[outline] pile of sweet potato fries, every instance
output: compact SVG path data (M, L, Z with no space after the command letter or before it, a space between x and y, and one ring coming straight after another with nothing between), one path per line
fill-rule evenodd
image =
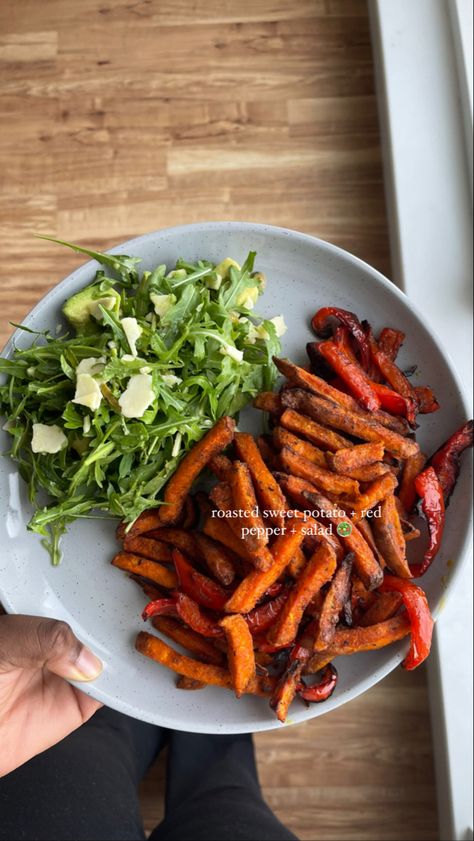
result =
M327 700L337 684L337 672L331 662L336 656L380 648L411 634L410 648L403 664L408 670L417 667L429 654L433 622L424 591L409 579L423 575L441 546L445 509L459 473L460 454L473 443L472 420L466 424L428 461L413 437L417 414L435 411L439 406L430 387L415 387L395 363L404 335L387 327L376 341L370 326L345 309L325 308L314 315L312 328L325 340L308 344L309 371L285 359L273 360L286 380L279 393L261 393L253 404L270 415L270 433L255 440L250 434L237 432L233 419L224 416L186 455L165 488L164 504L141 515L131 526L122 522L117 533L124 546L111 563L134 577L150 600L142 613L159 633L183 647L192 657L178 652L160 637L143 631L137 635L136 649L176 672L180 689L197 689L211 684L233 689L238 698L245 693L265 695L282 723L295 696L308 703ZM426 542L422 562L409 565L406 547L415 538ZM205 467L217 479L209 493L191 490ZM427 521L420 534L421 521L412 522L416 510Z

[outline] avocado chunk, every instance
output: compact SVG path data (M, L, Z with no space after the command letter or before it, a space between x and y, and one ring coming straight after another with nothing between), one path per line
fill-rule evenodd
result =
M63 313L71 325L75 328L78 333L90 332L93 327L93 319L100 321L102 317L99 305L102 305L106 309L118 314L120 307L120 294L112 288L103 293L97 286L92 285L87 287L74 295L66 301L63 307Z
M227 257L215 266L215 272L220 275L225 279L229 277L229 272L231 267L233 267L240 272L241 267L232 257Z

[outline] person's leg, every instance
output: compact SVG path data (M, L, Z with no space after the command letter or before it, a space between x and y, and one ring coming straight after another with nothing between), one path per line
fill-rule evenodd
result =
M151 834L150 841L239 841L295 841L295 837L276 817L263 800L259 783L251 735L217 736L183 733L174 731L170 737L168 764L165 819Z
M144 839L136 787L167 740L168 731L138 721L107 708L102 708L88 722L65 739L0 780L0 839L32 839L56 841L115 841Z

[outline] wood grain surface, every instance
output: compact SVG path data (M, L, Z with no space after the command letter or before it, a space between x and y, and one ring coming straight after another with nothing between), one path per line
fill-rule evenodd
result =
M168 225L210 219L258 221L302 230L339 244L389 274L390 263L369 27L365 0L42 0L2 0L0 7L0 250L0 340L9 336L8 320L20 321L40 296L82 261L77 256L34 238L34 233L47 233L91 247L107 248L127 238ZM425 671L408 675L399 670L360 699L312 722L255 737L264 795L281 819L302 839L348 840L365 839L437 839L437 820ZM163 762L159 762L141 788L146 829L152 828L162 815Z

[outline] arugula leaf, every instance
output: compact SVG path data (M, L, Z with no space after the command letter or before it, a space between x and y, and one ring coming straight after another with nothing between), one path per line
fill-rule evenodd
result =
M0 415L9 420L10 456L16 461L35 511L28 528L39 534L54 563L60 562L59 538L75 518L92 517L97 509L132 523L144 510L160 504L162 489L185 454L223 414L235 415L260 391L272 388L276 373L271 357L281 349L273 323L261 319L238 304L247 289L258 286L252 275L255 253L249 254L240 271L232 268L218 290L205 283L215 272L215 265L206 259L193 262L180 259L170 273L164 264L138 275L136 257L107 255L46 237L94 258L119 277L115 280L99 269L93 282L103 293L120 286L122 314L136 318L141 330L137 345L137 357L133 357L119 316L100 305L101 320L88 323L87 332L73 331L63 336L20 328L33 335L31 346L14 350L10 359L0 359ZM141 418L124 417L119 401L132 377L150 373L154 400ZM95 410L75 401L77 370L80 361L104 359L91 375L99 387L100 405ZM67 444L59 453L32 453L31 445L34 423L59 426L66 434ZM156 314L150 298L151 293L175 295L175 304L160 317ZM252 338L251 326L264 326L266 340ZM43 506L42 493L47 492L51 503Z
M136 269L137 264L141 262L141 258L124 255L119 255L107 254L89 249L49 236L36 234L36 237L62 245L69 248L74 251L86 255L116 272L120 277L128 283L136 278L137 274Z

